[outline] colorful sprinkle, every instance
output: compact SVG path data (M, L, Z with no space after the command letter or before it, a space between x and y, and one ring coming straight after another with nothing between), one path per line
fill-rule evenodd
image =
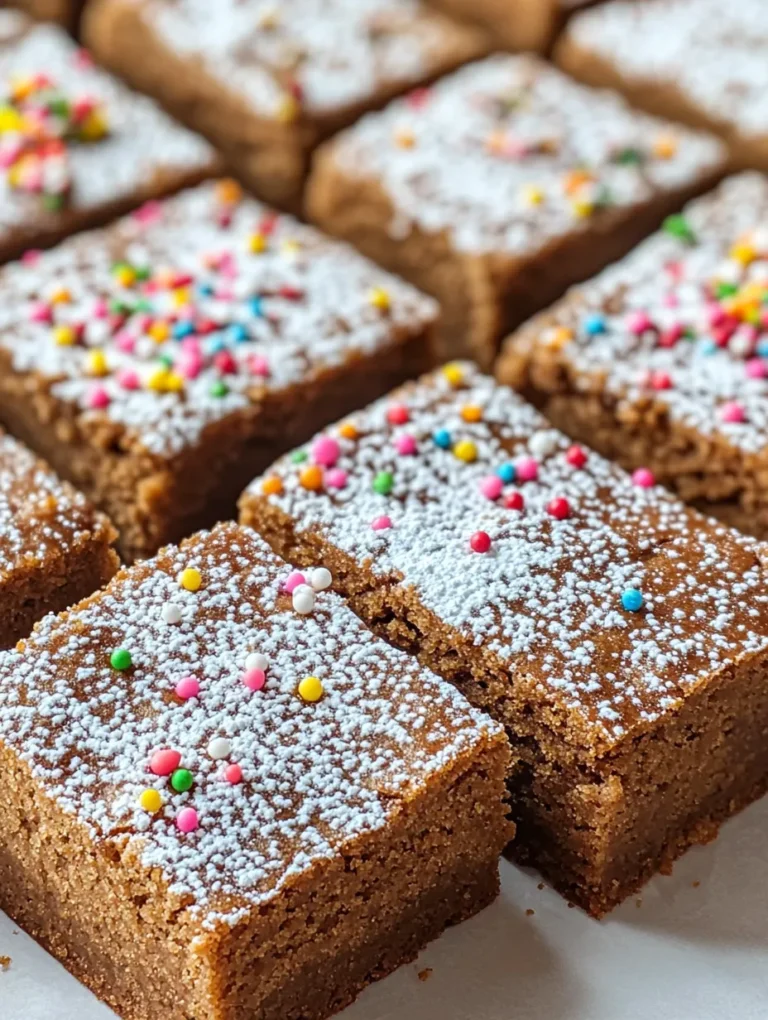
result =
M292 598L292 605L294 610L301 615L307 615L313 612L316 600L314 590L308 585L304 584L299 586L293 591Z
M385 514L374 519L371 524L372 530L377 531L386 530L392 528L392 521L390 517Z
M178 751L171 749L162 749L155 752L152 756L149 767L151 772L158 776L170 776L179 766L181 762L181 755Z
M561 497L556 497L548 502L546 506L546 510L548 514L558 520L564 520L571 516L571 509L569 501L565 498Z
M182 571L179 582L182 588L192 593L196 592L201 588L202 582L202 577L199 571L195 568L187 568Z
M190 675L181 679L177 684L175 688L176 695L183 700L187 700L198 697L200 693L200 681L194 676Z
M477 448L474 442L467 440L462 440L453 447L453 454L460 460L466 463L470 463L475 461L477 456Z
M252 692L258 692L264 688L266 681L266 675L263 669L259 668L247 668L242 677L243 684Z
M308 584L305 576L302 572L296 571L292 571L288 576L282 586L282 590L290 594L292 594L299 586Z
M231 763L224 769L224 777L227 782L233 785L236 785L242 782L243 776L242 769L240 765L236 763Z
M503 488L503 480L497 475L485 476L480 482L479 487L481 492L488 500L495 500L501 495Z
M316 676L308 676L301 681L298 686L298 693L301 699L306 702L311 703L319 701L323 695L324 689L322 682Z
M187 834L194 832L199 827L199 820L198 815L195 809L190 807L184 807L179 812L176 818L176 825L180 832Z
M644 488L649 488L655 485L655 477L653 473L649 468L641 467L634 470L631 477L634 484L639 487Z
M231 741L224 737L216 737L211 740L208 745L207 750L208 756L215 760L220 760L229 757L232 751Z
M372 483L373 491L381 495L389 495L392 491L394 484L394 478L392 473L387 471L381 471L376 474Z
M170 783L172 787L176 792L181 793L188 792L194 784L194 778L191 772L186 769L178 769L173 772L170 779Z
M644 599L642 593L637 589L631 588L624 591L621 597L622 606L626 611L637 612L644 606Z
M110 659L110 663L113 669L120 671L128 670L132 665L132 657L129 650L122 648L117 648L111 654Z
M491 547L491 539L487 532L479 531L473 534L470 539L470 546L473 551L477 553L487 553Z

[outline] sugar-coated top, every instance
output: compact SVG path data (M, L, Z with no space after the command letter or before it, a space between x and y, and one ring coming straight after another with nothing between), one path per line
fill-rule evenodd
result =
M219 0L140 0L142 17L153 26L168 47L184 55L202 60L206 73L242 97L257 113L289 123L301 116L327 116L364 103L376 102L380 95L417 85L460 59L469 59L485 49L474 29L459 25L411 0Z
M153 179L166 173L202 170L212 163L214 153L203 140L172 121L151 100L132 92L111 76L93 65L87 54L76 47L63 30L50 25L36 25L3 41L0 33L0 142L16 128L9 120L8 108L10 91L27 88L26 83L41 75L46 76L61 99L73 105L83 101L99 108L104 124L93 140L73 142L65 148L72 188L67 202L72 211L88 211L146 193ZM36 229L55 225L55 212L41 203L41 192L49 191L45 178L41 188L26 189L14 184L5 159L0 170L0 241L24 232L34 239Z
M0 656L0 737L29 763L42 787L97 835L139 854L145 866L160 868L172 892L208 926L222 920L232 924L287 883L364 834L384 827L401 805L449 767L504 739L500 729L476 712L450 687L405 655L374 637L328 587L327 571L309 572L304 587L253 531L225 524L122 573L101 593L63 617L47 617L19 651Z
M297 533L318 535L386 582L409 591L464 643L476 646L486 669L509 676L512 687L528 690L530 699L568 712L581 747L605 748L669 710L710 675L748 654L768 649L768 599L759 543L697 516L654 485L645 472L631 477L594 453L573 446L518 395L465 365L452 365L394 393L307 446L302 455L280 459L270 475L253 483L250 491L289 513ZM324 464L322 478L308 476L306 464Z
M681 92L686 101L716 120L746 136L765 136L768 132L768 64L764 58L768 42L768 7L763 0L738 0L732 4L718 0L614 0L582 13L569 25L568 34L574 43L617 66L624 79L665 83Z
M535 323L511 341L512 349L522 350L537 346L556 350L558 359L573 365L578 374L600 380L600 387L624 401L647 403L649 399L663 406L672 419L708 436L717 436L747 454L768 453L768 180L759 174L744 174L729 179L709 195L690 204L682 214L668 218L664 230L640 245L632 254L580 288L553 310L540 330Z
M78 548L95 541L110 541L111 529L105 518L98 514L83 496L59 478L23 446L0 431L0 583L7 582L18 571L44 566L53 557L76 555Z
M42 373L53 395L81 407L83 416L105 416L129 430L148 450L166 457L195 444L206 425L260 402L264 393L315 380L326 370L420 333L436 314L434 303L352 251L289 218L277 216L255 201L242 199L234 182L201 185L162 204L153 203L104 230L75 237L49 252L6 267L0 274L0 347L6 347L16 371Z
M536 251L557 237L585 228L607 211L642 204L664 190L686 187L722 162L722 146L710 137L632 111L619 97L580 86L543 62L528 56L495 56L459 70L429 90L393 103L381 113L370 114L329 144L334 158L348 175L377 178L396 212L389 232L404 237L414 225L427 232L448 231L457 248L473 252L497 252L516 255Z

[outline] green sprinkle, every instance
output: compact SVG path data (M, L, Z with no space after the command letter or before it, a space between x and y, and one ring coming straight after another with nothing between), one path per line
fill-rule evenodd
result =
M193 786L194 780L192 773L186 769L178 769L173 772L170 782L175 791L180 793L187 792Z
M720 282L715 286L715 294L718 299L723 299L737 294L739 289L738 285L732 283Z
M43 206L46 210L55 212L61 210L64 206L66 200L64 194L46 194L42 196L42 202Z
M637 148L633 147L627 147L618 151L613 158L613 162L620 165L641 165L645 160L645 156L643 152Z
M119 648L112 652L110 659L110 664L115 670L122 671L129 669L132 665L132 658L131 654L127 649Z
M696 241L696 237L690 225L684 215L680 214L674 214L667 217L663 223L663 228L666 233L683 241L688 244L694 244Z
M308 458L308 453L304 450L295 450L291 455L291 459L292 463L297 464L304 463Z
M229 392L229 388L223 380L218 380L213 383L210 388L210 395L217 398L225 397Z
M394 479L391 472L381 471L375 477L373 483L373 490L377 493L383 495L387 495L391 493L393 487Z

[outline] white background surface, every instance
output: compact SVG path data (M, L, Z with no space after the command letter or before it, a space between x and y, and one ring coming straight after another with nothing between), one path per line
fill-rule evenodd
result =
M548 890L538 890L538 877L502 862L503 895L478 917L449 932L423 952L418 961L368 989L342 1017L346 1020L645 1020L760 1020L768 1018L768 797L725 826L717 842L693 850L677 864L673 877L656 877L643 892L639 908L633 898L598 924ZM0 913L0 954L12 956L11 968L0 974L0 1020L114 1020L114 1016ZM419 981L418 971L432 967L430 979Z

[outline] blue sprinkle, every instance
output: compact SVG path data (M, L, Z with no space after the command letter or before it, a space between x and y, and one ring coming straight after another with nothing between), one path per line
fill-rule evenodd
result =
M714 340L710 338L706 338L699 343L698 348L698 353L705 356L709 356L715 354L718 349L717 345Z
M249 299L248 305L252 315L260 318L263 314L263 299L257 296Z
M768 357L768 339L762 339L757 342L756 348L756 352L758 356L763 357Z
M212 335L209 339L207 345L207 350L209 354L214 354L223 351L227 349L227 344L223 336L219 333Z
M451 446L451 436L448 430L440 429L434 433L433 438L434 443L439 447L443 449L449 449Z
M175 339L181 340L195 332L194 324L187 320L183 320L176 323L173 328L172 334Z
M247 330L243 324L239 323L234 323L229 328L229 335L232 341L236 343L242 343L247 342L249 338Z
M587 334L592 336L601 334L606 332L606 323L604 317L600 315L594 314L586 317L583 324L583 328Z
M510 483L514 480L516 473L514 465L510 463L505 463L495 470L497 475L506 485Z
M211 296L214 292L214 288L212 284L208 283L201 283L197 285L197 291L200 296Z
M621 597L622 606L626 611L636 612L640 610L644 604L643 594L637 589L631 588L624 591Z

